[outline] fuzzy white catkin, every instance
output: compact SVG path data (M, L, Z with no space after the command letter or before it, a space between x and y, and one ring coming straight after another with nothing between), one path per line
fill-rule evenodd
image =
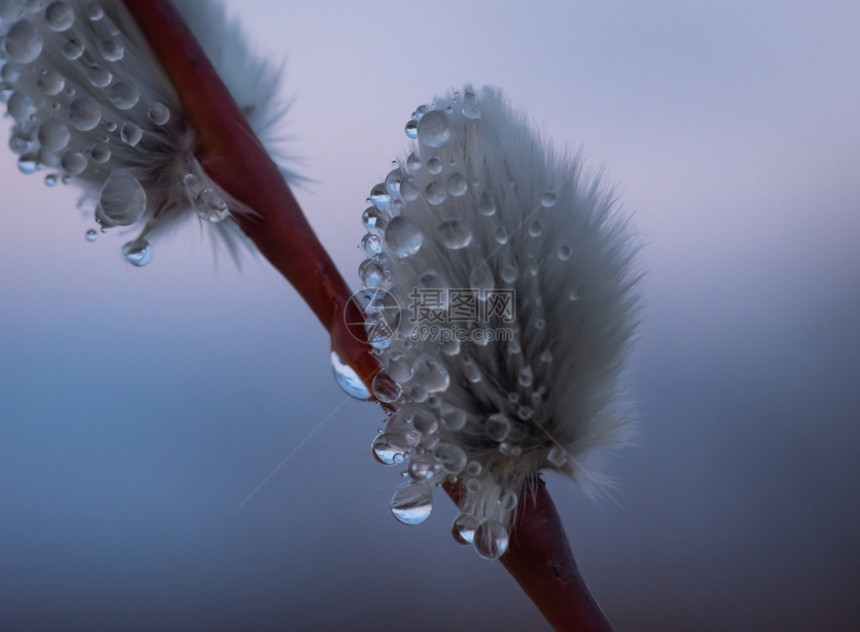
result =
M202 169L194 154L194 133L175 90L121 0L0 0L0 96L14 122L9 145L19 157L18 166L23 173L46 172L45 181L51 187L59 182L79 185L83 190L82 204L89 205L101 230L117 226L140 226L139 236L122 248L126 260L139 267L151 260L151 240L184 219L196 216L209 225L234 255L243 238L234 222L224 221L232 212L247 210L218 187ZM228 21L221 3L195 0L175 0L175 4L202 46L256 133L266 142L285 109L278 105L279 71L251 54L237 26ZM94 240L98 232L91 228L86 237Z
M554 470L582 482L590 479L583 460L592 449L619 440L630 419L620 401L618 375L635 326L636 298L632 261L636 250L624 216L614 209L612 193L597 180L584 177L580 160L546 148L521 114L512 110L498 91L486 88L477 93L467 85L462 96L456 91L419 108L405 127L414 149L372 192L362 221L369 231L362 242L368 258L360 267L367 313L366 327L383 371L373 384L375 395L394 409L372 447L381 463L404 465L409 481L398 488L391 503L394 516L408 524L420 523L430 512L433 486L447 480L458 482L467 494L452 528L456 540L472 544L481 556L492 559L504 554L519 499L533 486L541 469Z

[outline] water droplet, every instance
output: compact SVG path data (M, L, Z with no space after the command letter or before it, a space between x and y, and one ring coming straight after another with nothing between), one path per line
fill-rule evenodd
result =
M413 152L409 156L407 159L407 168L410 172L415 173L421 170L422 166L422 163L419 157Z
M367 260L359 267L359 275L365 288L375 288L387 290L394 286L394 280L388 268L374 260Z
M143 267L150 263L152 256L152 248L148 241L141 238L125 243L122 249L122 253L125 260L132 265L136 267Z
M452 535L459 544L465 545L472 544L474 539L474 535L477 524L476 520L471 516L465 514L461 514L453 521L451 529Z
M382 230L385 228L386 222L383 214L375 207L369 207L363 212L362 219L363 225L369 230L375 229Z
M487 417L485 424L486 435L492 440L498 442L504 441L510 433L511 427L511 423L508 417L500 412Z
M361 400L369 400L371 396L369 392L356 372L348 365L343 362L336 352L332 351L331 356L331 363L334 376L337 383L343 391L352 397Z
M85 234L85 238L87 242L91 242L91 243L96 241L98 237L98 232L94 229L88 229Z
M495 240L501 245L507 244L509 237L507 230L504 225L498 225L495 230L494 233Z
M131 147L135 147L139 143L141 138L143 138L143 131L137 123L133 123L130 121L125 121L119 131L119 136L125 144Z
M449 430L453 431L457 431L461 429L465 426L467 419L467 415L465 411L456 407L449 407L442 412L441 419L442 425Z
M437 432L439 425L438 418L431 412L423 408L419 408L410 413L409 418L414 428L423 435L432 434Z
M90 156L95 163L104 164L110 159L111 153L110 149L105 145L101 143L96 143L90 150Z
M401 410L391 415L386 424L386 433L388 437L388 441L400 452L407 452L419 444L422 438L421 433L413 427L409 420L410 411Z
M440 205L446 200L447 194L443 185L438 181L434 181L427 185L425 192L425 197L428 203L432 205Z
M518 381L521 386L528 387L532 385L533 381L533 371L530 365L522 368L519 372Z
M517 415L519 419L523 421L527 421L533 417L533 410L529 406L523 405L518 408Z
M438 175L442 171L443 167L442 161L437 157L433 156L428 160L427 165L428 172L434 175Z
M7 62L0 69L0 80L10 88L16 83L18 82L21 76L21 66L15 63ZM2 57L2 52L0 52L0 57Z
M70 61L74 61L78 59L82 56L85 49L84 43L76 38L71 38L63 45L63 55Z
M502 511L508 512L513 510L516 506L518 502L518 498L517 494L510 490L504 490L497 501Z
M148 113L149 119L157 126L164 126L170 119L170 110L166 105L160 102L154 102L149 108Z
M140 98L140 92L135 84L122 81L118 81L110 86L109 91L109 97L111 102L120 110L126 110L130 109L136 105Z
M468 381L474 384L480 382L482 378L480 369L478 367L474 362L470 360L466 360L462 366L464 374Z
M475 495L480 491L483 486L481 481L477 478L473 478L467 481L466 488L468 493Z
M82 97L72 102L69 107L69 119L73 126L80 131L89 131L95 128L99 123L101 119L101 107L96 101L88 97Z
M570 301L578 301L580 298L580 292L578 288L576 288L570 291L568 296Z
M46 95L53 96L60 94L65 86L65 79L59 72L52 68L46 68L41 71L37 80L37 85Z
M493 290L495 286L495 281L492 273L489 267L485 261L479 261L473 268L470 274L470 288L478 291L478 296L479 300L486 300L488 291Z
M9 146L13 153L19 155L23 154L30 150L30 143L26 138L14 134L10 137Z
M115 62L123 59L124 55L124 47L118 42L111 39L99 41L97 46L100 54L107 61Z
M198 196L196 200L196 210L199 217L203 220L210 223L219 223L225 220L230 214L228 206L225 200L213 189L204 189Z
M481 475L483 471L483 467L481 463L475 460L473 460L468 462L465 469L465 473L470 477L475 478Z
M411 139L416 139L418 136L418 122L414 119L407 122L405 126L405 132L407 136Z
M454 219L443 222L439 227L439 233L440 241L448 248L454 250L464 248L470 244L472 240L472 234L468 225L462 221Z
M553 445L550 449L547 455L547 460L556 467L561 467L567 462L567 454L565 450L558 445Z
M402 384L406 382L412 378L413 372L407 356L401 353L396 353L391 356L387 365L386 369L388 373L393 379Z
M475 92L470 89L466 89L464 92L462 112L465 117L471 119L475 119L480 118L481 115L480 110L477 104L477 98Z
M444 392L450 386L450 377L448 372L442 363L438 361L435 357L428 354L422 354L413 365L413 382L419 385L429 393L440 392Z
M378 183L372 189L369 198L371 204L378 209L382 210L387 209L390 205L391 199L384 183Z
M398 258L405 258L414 255L420 248L423 242L423 234L416 224L410 218L403 216L398 216L391 220L385 232L385 242Z
M378 435L372 443L372 451L377 461L384 465L394 465L402 461L403 457L403 453L389 442L388 435L384 432Z
M43 148L52 152L57 152L67 147L71 137L70 131L64 122L56 119L49 119L40 125L38 132L38 139Z
M531 237L536 237L540 236L543 232L543 225L541 221L537 218L533 218L529 223L528 232Z
M484 192L481 197L479 202L478 209L479 213L485 216L493 216L496 212L496 208L493 200L487 192Z
M377 400L383 403L392 403L398 400L401 396L403 391L398 383L385 373L380 372L374 378L372 382L372 390Z
M467 191L467 182L465 177L459 173L452 173L447 180L447 189L450 194L456 197L463 196Z
M31 153L20 156L17 162L17 166L22 173L29 175L35 173L40 168L40 164L36 155Z
M436 447L434 453L437 458L446 472L450 474L458 474L463 471L467 462L467 456L464 450L459 446L452 443L440 442Z
M410 477L414 480L420 482L429 481L441 474L444 470L442 465L430 454L415 454L409 460L407 471Z
M44 179L46 186L51 187L55 187L59 182L59 177L55 174L47 174Z
M569 245L563 244L558 248L557 255L558 259L562 261L566 261L570 259L572 255L572 249Z
M103 88L108 86L112 80L112 73L105 68L96 64L92 64L86 71L87 78L90 84L95 87Z
M22 90L14 92L9 97L7 104L7 111L16 121L25 122L35 115L36 108L30 95Z
M384 182L387 193L393 196L399 195L404 173L398 168L391 170L386 177Z
M377 234L367 233L362 239L361 246L367 256L372 257L382 252L382 240Z
M422 116L417 125L417 135L420 142L429 147L439 147L443 145L448 141L450 134L450 129L447 116L441 110L433 110Z
M97 211L105 226L130 226L140 219L146 208L146 193L138 180L128 172L120 171L113 171L108 177L103 186L100 193Z
M424 483L411 483L396 490L391 500L391 511L395 518L400 522L407 525L414 525L422 523L430 515L432 508L432 488Z
M551 352L547 349L542 352L540 356L540 360L545 363L549 363L552 362L552 356Z
M43 45L43 38L41 32L28 20L24 19L17 22L11 27L6 35L5 42L5 49L9 56L13 61L26 64L31 62L38 58L42 51Z
M549 208L553 207L556 203L556 195L552 191L548 191L541 197L541 206L545 208Z
M509 263L502 266L500 272L500 276L504 282L509 284L515 282L518 275L518 271L516 267Z
M104 13L101 7L95 2L92 2L87 5L86 9L86 13L89 19L94 22L100 20L104 17Z
M447 356L455 356L459 354L461 348L460 341L455 338L453 339L444 341L440 346L440 349L443 354Z
M75 17L74 12L70 6L64 2L60 1L55 1L48 5L45 11L45 21L49 28L57 32L61 32L69 29L74 22Z

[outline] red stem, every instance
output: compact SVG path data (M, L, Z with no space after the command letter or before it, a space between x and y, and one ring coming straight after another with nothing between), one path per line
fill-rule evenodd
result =
M267 153L187 26L169 0L125 0L125 5L137 23L178 92L186 114L196 132L196 156L210 177L234 198L254 210L256 214L236 214L234 218L271 264L294 286L332 336L332 347L361 377L368 386L379 369L366 342L347 329L346 322L355 322L362 318L346 284L310 226L280 172ZM555 506L541 481L533 498L524 498L507 552L500 560L556 630L588 632L611 632L612 628L597 605L578 572ZM459 504L460 490L449 486L448 493ZM345 309L354 312L344 317Z

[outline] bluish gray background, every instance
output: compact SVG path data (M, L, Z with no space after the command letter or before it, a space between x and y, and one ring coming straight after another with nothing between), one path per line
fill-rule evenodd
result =
M600 2L291 3L231 0L256 48L277 62L288 56L286 98L297 97L284 128L290 153L305 159L299 170L316 181L300 198L323 241L354 285L364 198L407 144L401 128L416 105L466 81L498 85L558 144L584 148L592 168L606 167L643 239L645 322L625 381L642 417L638 445L607 460L620 484L611 500L591 501L564 480L549 481L584 574L619 630L856 630L859 620L860 444L860 253L860 74L860 5L854 2ZM214 265L210 245L195 224L158 244L149 269L131 269L117 255L124 237L110 234L89 245L73 189L49 189L17 172L10 151L0 153L3 228L0 232L0 629L539 630L547 626L503 569L454 544L447 532L455 508L441 495L430 521L415 529L396 524L386 509L398 473L375 464L368 447L382 416L375 406L351 401L241 510L233 509L344 398L329 376L327 337L289 286L259 258L247 258L241 272L225 259Z

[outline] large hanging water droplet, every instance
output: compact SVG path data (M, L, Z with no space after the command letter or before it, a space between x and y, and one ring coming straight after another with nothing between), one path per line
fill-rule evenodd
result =
M460 249L464 248L470 244L472 240L472 233L468 225L464 222L459 220L448 220L442 223L439 228L439 238L443 245L452 250Z
M112 171L101 189L97 211L105 226L127 226L135 223L140 219L146 208L146 193L138 180L128 172L120 171Z
M439 460L446 472L450 474L458 474L463 471L467 462L467 456L464 450L459 446L452 443L440 442L436 447L434 453Z
M49 119L40 125L38 132L38 139L43 148L52 152L57 152L66 148L70 140L71 136L70 131L64 122L56 119Z
M453 521L451 530L453 538L460 544L466 545L473 543L475 530L477 526L477 521L471 516L465 514L461 514Z
M136 267L143 267L150 263L152 256L152 248L147 240L139 238L133 241L127 242L122 249L122 253L125 260L132 265Z
M505 415L501 413L497 413L487 417L485 424L485 430L488 437L493 441L500 442L507 438L511 429L511 423L509 418Z
M423 242L423 234L416 224L410 218L403 216L398 216L391 220L385 232L385 242L398 258L405 258L414 255L420 248Z
M46 23L51 30L58 32L62 32L68 30L74 22L75 17L74 12L70 6L64 2L60 1L56 1L49 4L45 10L45 19Z
M342 361L336 352L332 351L331 356L331 363L334 376L337 383L343 391L352 397L361 400L369 400L371 396L369 392L356 372L348 365Z
M118 81L110 86L108 93L111 103L121 110L126 110L130 109L136 105L140 98L140 92L135 84L122 81Z
M395 518L402 523L408 525L415 525L425 521L432 511L432 488L424 483L411 483L396 490L391 500L391 511Z
M80 131L89 131L95 128L99 123L101 119L101 107L96 101L88 97L83 97L72 102L69 107L69 121Z
M10 58L14 61L21 63L29 63L38 58L42 51L43 45L43 37L35 25L28 20L24 19L17 22L11 27L6 35L5 42L5 49Z
M420 142L429 147L439 147L443 145L448 141L450 134L450 128L446 114L440 110L434 110L424 115L418 123L417 128L417 135Z
M480 523L474 533L474 538L473 545L476 551L481 557L491 560L497 559L503 555L508 548L509 538L507 531L501 523L495 519L489 518Z

